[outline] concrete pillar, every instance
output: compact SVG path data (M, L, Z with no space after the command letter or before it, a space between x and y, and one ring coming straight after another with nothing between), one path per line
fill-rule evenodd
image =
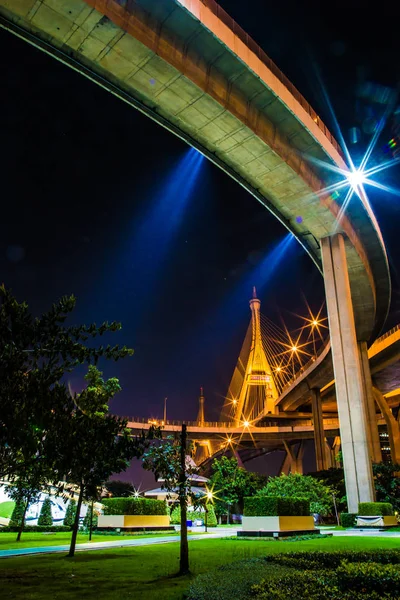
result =
M354 318L343 235L337 234L321 239L322 259L332 353L338 409L348 508L349 512L358 513L358 502L374 502L374 490L371 459L369 454L366 408L359 353L356 336Z
M378 427L375 401L372 388L373 388L369 363L367 346L366 342L358 342L362 380L364 391L364 396L366 400L366 409L367 427L370 455L372 462L378 463L382 461L382 455Z
M323 422L323 417L320 390L318 389L311 389L312 407L312 417L314 429L314 437L316 461L316 470L319 471L328 469L325 445L325 438Z
M298 452L297 450L296 465L296 472L300 474L303 474L303 460L305 448L305 444L303 439L299 445Z
M304 441L300 442L298 451L296 456L294 446L289 445L284 439L283 443L287 454L283 464L282 463L281 472L285 474L291 473L293 474L297 473L299 474L303 474L303 465L304 445Z
M395 418L385 398L378 388L374 387L373 392L374 396L386 422L389 439L392 463L395 464L400 464L400 427L399 423Z

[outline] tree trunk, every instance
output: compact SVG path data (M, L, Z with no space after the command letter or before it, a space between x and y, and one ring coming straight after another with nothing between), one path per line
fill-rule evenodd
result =
M81 482L80 488L76 511L72 532L72 534L69 552L67 556L69 557L73 557L75 552L76 542L79 525L80 512L83 499L84 487Z
M92 539L93 518L93 510L94 502L92 499L90 511L90 520L89 537L89 541L93 540Z
M21 539L22 532L25 524L25 516L29 505L30 499L30 497L28 497L26 502L25 505L24 511L22 516L21 523L19 527L17 536L16 540L18 543Z
M180 550L180 569L179 574L182 575L189 573L189 553L187 531L187 506L186 483L186 449L187 437L186 424L182 424L181 439L180 468L181 472L179 486L179 497L181 516Z

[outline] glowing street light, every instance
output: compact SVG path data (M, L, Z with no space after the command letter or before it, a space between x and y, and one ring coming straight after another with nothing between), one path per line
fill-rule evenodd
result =
M353 170L355 171L348 172L346 175L348 181L353 191L357 192L360 187L367 181L367 178L365 174L362 170Z

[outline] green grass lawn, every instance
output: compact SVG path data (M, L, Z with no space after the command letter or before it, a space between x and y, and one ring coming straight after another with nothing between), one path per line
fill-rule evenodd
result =
M28 533L23 532L22 537L20 542L16 542L17 533L0 533L0 550L19 548L29 548L39 546L69 545L71 538L71 532L49 533L45 534L40 532ZM92 542L106 542L131 539L139 539L173 535L177 535L176 531L171 532L166 531L155 533L143 533L119 535L111 535L93 534L92 538ZM77 543L89 543L89 533L79 533Z
M275 553L303 550L334 550L345 549L352 550L380 548L400 548L400 539L361 537L339 537L296 542L266 542L228 539L224 540L214 539L190 542L191 576L175 577L179 564L179 543L78 553L73 560L61 555L47 555L0 559L0 587L3 599L24 600L68 600L81 597L87 600L117 600L142 598L146 600L181 600L193 576L225 564L244 559Z
M6 518L10 518L13 511L15 505L15 501L5 501L0 503L0 517Z

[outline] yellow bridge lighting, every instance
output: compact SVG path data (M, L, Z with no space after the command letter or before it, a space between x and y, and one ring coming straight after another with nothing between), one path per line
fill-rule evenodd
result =
M292 346L291 350L293 351L291 352L297 352L298 349L297 346Z
M313 320L312 323L313 326L318 326L319 324L320 323L316 320Z
M246 420L245 422L244 420L243 426L246 428L250 426L250 422Z
M236 405L237 403L237 399L233 399L232 401L233 405Z

